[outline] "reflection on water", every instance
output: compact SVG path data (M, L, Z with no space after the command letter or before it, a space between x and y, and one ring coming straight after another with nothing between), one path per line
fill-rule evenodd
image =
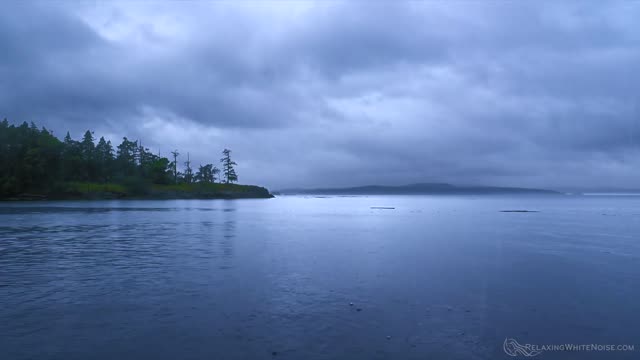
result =
M534 198L444 197L283 197L266 200L218 201L127 201L0 203L0 348L4 359L257 359L264 358L305 359L502 359L505 337L532 344L579 343L633 344L639 339L640 251L640 202L639 198L571 197ZM545 359L600 359L603 353L547 353ZM609 354L608 358L635 359L638 352ZM506 209L530 209L538 213L501 213Z

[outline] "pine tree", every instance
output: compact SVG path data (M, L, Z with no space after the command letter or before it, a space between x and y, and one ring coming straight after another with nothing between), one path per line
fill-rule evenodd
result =
M225 181L227 184L239 181L238 180L238 177L235 171L234 166L238 164L231 160L230 156L231 150L225 148L222 153L224 157L220 160L222 164L222 170Z
M179 153L177 149L171 152L171 155L172 153L174 159L173 164L174 183L178 184L178 179L177 162L177 158L179 155Z
M191 165L189 153L187 153L187 160L185 163L184 179L185 183L189 184L193 182L193 178L194 176L193 171L191 167Z
M101 136L95 149L95 160L98 168L97 175L99 181L106 182L110 180L112 175L114 158L114 151L110 141L107 141Z
M127 176L131 176L135 175L137 168L136 159L137 147L137 141L135 142L130 141L124 136L122 143L117 146L117 156L116 160L118 169L120 171L120 175Z
M83 167L84 175L85 179L89 181L95 181L97 176L96 174L97 168L95 157L95 148L93 134L88 129L84 135L82 140L80 144L80 149L82 156Z

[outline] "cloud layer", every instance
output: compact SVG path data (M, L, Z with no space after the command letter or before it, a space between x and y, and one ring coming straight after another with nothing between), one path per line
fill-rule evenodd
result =
M640 28L635 25L640 6L634 3L554 3L326 2L278 1L270 2L207 2L11 3L9 11L0 12L0 108L10 121L37 121L60 134L69 129L76 137L89 128L116 141L124 135L142 140L144 145L167 154L175 148L201 163L218 161L220 149L230 146L237 158L241 182L265 184L271 187L395 184L429 181L561 188L572 187L635 187L640 179Z

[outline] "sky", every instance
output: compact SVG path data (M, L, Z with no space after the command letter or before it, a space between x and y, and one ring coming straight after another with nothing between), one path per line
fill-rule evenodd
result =
M331 187L376 184L395 185L426 182L555 188L640 188L640 8L640 2L476 1L248 1L109 1L49 1L31 2L8 0L0 14L0 116L14 123L34 121L62 138L67 130L77 139L88 129L118 144L124 136L141 141L144 146L165 156L176 148L185 162L187 152L194 164L218 163L223 148L232 149L241 183L260 184L274 190L291 187Z

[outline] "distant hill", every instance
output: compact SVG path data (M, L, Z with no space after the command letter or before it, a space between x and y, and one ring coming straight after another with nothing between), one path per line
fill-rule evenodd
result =
M329 195L407 195L452 194L477 194L475 195L490 194L561 194L558 192L550 190L509 187L477 186L456 186L444 183L422 183L399 186L389 186L373 185L344 188L293 189L286 189L276 192L282 194L306 194Z
M581 194L584 195L633 195L637 196L640 195L640 189L636 188L602 187L598 188L595 187L591 188L580 188L566 189L566 193L577 195Z

